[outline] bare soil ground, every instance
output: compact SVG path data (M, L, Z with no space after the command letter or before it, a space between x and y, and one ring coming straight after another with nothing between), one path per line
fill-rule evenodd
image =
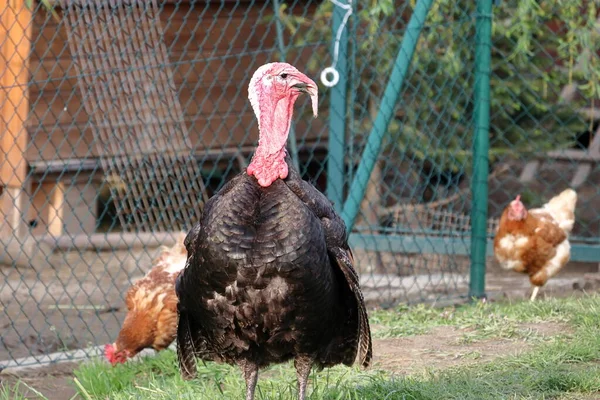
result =
M158 249L127 252L123 251L112 252L56 253L50 256L52 268L10 268L0 267L0 329L2 333L0 340L0 368L4 360L40 355L58 351L82 348L111 341L117 333L125 314L123 297L129 285L146 273Z
M51 255L52 268L44 268L38 271L34 268L0 268L0 369L4 361L29 356L38 356L58 351L84 348L113 341L125 316L124 295L130 283L145 275L158 249L132 251L55 253ZM362 268L361 284L366 299L370 306L377 306L405 302L437 301L442 297L447 302L463 302L468 291L468 273L464 271L434 271L405 276L367 272ZM490 263L487 276L486 289L491 298L522 298L530 294L531 287L526 276L500 270ZM540 297L569 295L575 291L600 289L600 280L591 278L580 268L567 268L556 277L550 280L540 293Z
M67 400L79 398L74 385L73 380L72 371L77 367L78 363L63 363L44 367L20 371L14 374L0 373L0 387L7 386L5 387L17 388L18 392L24 397L30 399L37 399L41 398L31 388L52 400ZM27 386L23 385L24 382Z
M401 374L409 374L431 369L438 369L469 364L477 362L487 362L497 357L509 355L516 355L528 350L532 344L522 340L497 339L468 342L464 341L465 331L450 327L437 327L427 334L410 337L385 339L374 341L374 358L376 367ZM564 333L567 328L563 325L550 323L524 324L520 328L530 330L543 337Z
M375 368L384 369L399 374L413 374L423 371L490 361L497 357L522 353L530 348L531 344L521 339L498 339L482 340L468 343L463 340L466 331L448 327L437 327L427 334L404 338L382 339L374 341ZM0 385L14 387L20 380L52 400L69 400L77 397L71 374L77 363L66 363L46 367L20 371L14 374L0 373ZM519 328L533 330L538 336L550 336L565 332L568 328L560 324L548 323L538 323L534 324L524 324ZM39 398L28 386L20 385L19 391L28 398Z
M114 341L125 315L123 297L130 283L145 274L158 249L123 252L54 253L51 257L52 268L34 269L0 268L0 370L6 360L98 345ZM376 342L377 363L383 368L403 373L431 367L442 367L489 360L499 355L512 354L526 349L528 343L508 340L493 340L461 345L459 339L464 332L454 331L450 328L439 328L426 335L408 338L380 340ZM415 300L448 295L448 301L463 301L456 294L467 294L467 274L463 271L404 276L389 274L363 273L366 298L376 301L385 296L393 300L404 301L414 295ZM51 399L69 399L75 394L71 374L72 364L60 364L30 371L20 371L18 377L0 373L1 385L14 385L20 378ZM599 290L600 282L596 274L588 274L598 266L587 266L588 270L569 267L548 282L538 298L566 296L577 292ZM531 294L527 276L500 271L491 264L488 271L486 288L491 298L522 298ZM561 327L543 324L532 328L548 334Z

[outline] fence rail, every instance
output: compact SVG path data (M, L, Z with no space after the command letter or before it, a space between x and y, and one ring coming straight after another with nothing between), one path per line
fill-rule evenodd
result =
M125 314L124 295L130 284L149 270L160 246L173 244L176 231L189 229L202 211L203 202L246 166L256 144L257 126L247 98L248 79L261 64L279 59L290 62L319 82L320 118L313 119L304 101L298 104L288 147L303 176L328 195L347 222L366 301L373 307L428 301L460 301L485 295L485 281L504 274L493 263L491 243L502 210L519 192L527 205L538 206L571 184L579 194L572 244L572 261L600 263L600 168L598 164L599 94L600 15L591 1L578 8L556 0L543 2L422 0L363 2L343 0L253 0L62 1L40 2L16 0L0 4L0 240L0 367L95 355L95 346L114 341ZM318 79L325 70L327 79L340 76L333 86Z

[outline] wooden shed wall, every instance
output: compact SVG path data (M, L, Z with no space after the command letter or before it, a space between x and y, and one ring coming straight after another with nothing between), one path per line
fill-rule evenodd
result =
M255 4L251 7L247 5L211 4L202 3L194 6L166 4L160 14L176 86L193 145L199 153L208 148L251 146L256 142L256 124L247 100L247 84L254 70L263 63L277 60L274 25L260 23L262 18L271 14L271 5ZM38 12L34 18L32 41L30 92L31 106L27 124L30 138L27 154L28 162L64 159L98 157L93 133L93 121L83 107L77 76L69 49L65 25L58 23L44 12ZM301 139L311 141L321 134L324 121L313 121L308 128L309 119L298 121L297 130ZM300 58L305 60L311 52L308 48ZM296 66L302 67L301 60Z

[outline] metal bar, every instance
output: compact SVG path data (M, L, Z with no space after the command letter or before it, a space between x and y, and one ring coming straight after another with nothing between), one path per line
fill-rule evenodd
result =
M471 222L471 259L469 296L473 298L485 298L485 281L487 230L488 178L489 166L489 138L490 116L490 89L492 0L477 0L476 36L475 73L475 99L473 153L472 201Z
M370 134L355 176L352 182L347 199L344 205L342 216L346 224L347 230L351 231L359 211L361 202L364 197L369 179L380 151L383 139L393 115L395 107L399 98L401 89L410 65L416 46L419 37L428 13L434 0L418 0L405 32L400 49L396 58L389 81L386 87L375 122Z
M287 50L284 42L283 33L283 25L280 18L280 5L279 0L273 0L273 4L276 27L277 43L280 55L280 59L282 62L286 62ZM294 125L294 121L292 118L288 138L288 147L294 167L300 172L299 165L298 150Z
M355 114L355 107L358 88L360 84L360 73L357 68L356 62L357 52L358 24L352 24L350 35L350 61L350 69L349 76L351 77L350 82L350 101L349 99L350 108L348 112L349 118L350 132L348 136L348 142L346 146L347 152L347 157L349 164L344 182L350 182L353 180L354 162L355 158L354 153L354 142L355 134L358 124L356 123ZM353 2L352 1L353 13L354 16L358 12L357 1ZM341 204L339 208L343 208Z
M347 57L348 39L347 24L341 32L339 43L339 49L337 63L335 67L339 74L339 81L331 90L329 122L329 130L327 172L327 188L326 192L328 197L334 204L336 211L341 212L343 205L345 141L346 131L347 91ZM332 18L333 22L332 31L332 54L335 54L336 36L346 14L346 10L341 7L334 5ZM346 0L339 2L347 4Z
M375 251L405 254L446 254L467 256L471 254L469 244L470 240L470 236L456 237L415 237L414 234L398 235L364 234L353 233L349 237L349 244L354 249L360 250ZM600 243L571 243L571 254L570 261L575 262L587 262L594 263L598 262L598 254L600 254ZM485 253L486 257L493 257L493 239L487 239L485 247Z

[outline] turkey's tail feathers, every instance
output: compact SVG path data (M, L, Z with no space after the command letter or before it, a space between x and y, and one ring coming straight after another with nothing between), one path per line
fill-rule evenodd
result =
M344 250L339 248L334 251L338 265L342 271L350 288L354 295L356 300L359 316L358 341L359 350L358 353L359 361L362 367L366 368L370 366L372 359L372 342L369 321L363 296L360 287L359 278L353 267L353 256L351 250Z
M178 361L181 375L183 379L188 380L195 378L197 375L196 354L188 318L185 311L178 310L179 316L179 320L177 332L177 349Z

